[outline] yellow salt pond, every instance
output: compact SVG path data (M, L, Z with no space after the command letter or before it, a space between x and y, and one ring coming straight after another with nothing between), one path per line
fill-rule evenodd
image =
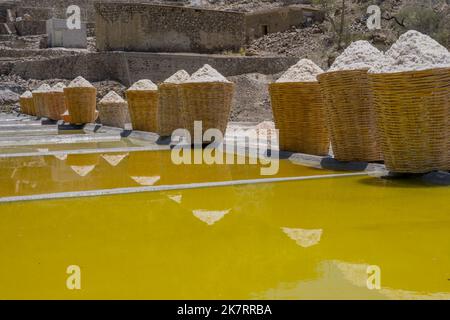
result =
M381 299L450 299L450 188L426 186L408 181L388 181L366 176L287 182L83 198L6 203L0 205L0 298L47 298L90 299L100 298L149 299ZM205 169L175 170L163 161L144 170L135 167L151 159L138 154L136 160L129 155L122 159L84 158L63 160L47 158L32 160L44 163L20 174L35 182L44 192L90 187L103 187L135 183L129 176L161 176L155 183L171 183L203 179L208 180L254 176L251 168ZM70 265L80 267L80 290L69 290L66 285ZM280 174L318 174L313 170L285 163ZM31 188L13 190L2 181L1 195L33 193ZM377 270L379 288L368 286L369 270ZM95 166L91 171L79 176L70 166ZM89 183L81 183L82 179L89 179Z
M279 172L274 176L261 176L261 165L256 164L212 165L201 164L195 165L177 165L172 162L170 151L148 151L144 152L101 153L81 155L69 154L60 154L49 156L21 157L0 159L0 197L21 196L62 192L82 191L131 187L181 184L250 179L281 177L326 175L334 172L310 168L294 164L287 160L279 160Z

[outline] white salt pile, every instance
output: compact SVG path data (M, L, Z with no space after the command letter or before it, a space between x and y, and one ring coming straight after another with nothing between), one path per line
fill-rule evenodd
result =
M61 82L60 82L56 84L51 88L52 93L53 92L63 92L63 90L66 86Z
M231 83L225 77L216 70L206 63L202 68L199 69L194 73L192 75L186 82L191 83L214 82Z
M386 53L385 56L387 57L386 64L373 67L370 71L372 73L387 73L424 70L443 67L450 67L450 53L446 48L430 37L414 30L410 30L402 35L392 46Z
M32 95L31 91L27 90L29 91L25 91L20 97L21 98L32 98Z
M93 87L93 85L88 81L82 77L80 76L79 76L73 80L68 86L69 88L82 87Z
M277 83L296 82L316 82L317 80L316 76L324 72L324 71L312 61L307 59L302 59L296 64L291 67L276 81Z
M184 70L180 70L178 71L170 77L165 80L164 83L175 84L179 84L187 81L188 79L189 81L190 75Z
M36 92L48 92L52 89L51 88L48 84L42 84L41 86L34 90L33 89L34 94Z
M154 91L158 90L158 88L156 84L155 84L150 80L146 79L142 79L134 83L128 90L132 90L141 91L139 90L145 91L149 90Z
M103 104L104 103L124 103L125 101L122 97L115 92L116 91L111 90L101 99L99 103Z
M369 69L380 64L384 64L385 57L383 53L366 41L356 41L351 44L335 61L329 70L330 72L335 71L354 70L358 70Z

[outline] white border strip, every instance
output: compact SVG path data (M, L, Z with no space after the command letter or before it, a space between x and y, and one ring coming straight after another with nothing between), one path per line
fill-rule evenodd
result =
M285 182L337 178L361 176L365 176L369 174L365 172L360 172L358 173L335 174L325 175L305 176L259 179L239 180L185 184L138 187L108 189L85 191L45 194L22 196L4 197L0 197L0 203L6 203L41 200L90 197L114 195L164 191L177 190L200 189L200 188L221 187L254 184L261 184Z
M0 159L5 158L28 157L46 156L65 155L90 154L107 153L125 153L129 152L150 151L161 151L170 150L170 146L162 145L149 145L151 146L133 147L127 147L105 148L80 149L66 150L59 150L40 152L34 152L12 153L8 153L0 154Z

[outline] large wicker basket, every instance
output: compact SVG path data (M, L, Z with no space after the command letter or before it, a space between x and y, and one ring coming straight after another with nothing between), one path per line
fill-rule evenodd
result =
M33 95L32 93L34 103L36 116L39 118L47 116L46 115L46 105L45 107L46 101L46 94L47 96L48 92L33 92Z
M371 162L383 160L382 153L377 143L376 130L375 112L372 99L372 94L369 85L367 70L352 70L350 71L337 71L324 73L318 76L326 108L327 121L334 157L340 161L356 161Z
M67 110L67 106L66 104L64 92L56 92L52 91L47 93L44 99L45 101L45 116L50 119L53 120L61 120L62 118L62 114L64 114Z
M127 90L126 95L128 103L128 107L133 130L145 131L150 132L158 132L158 116L157 116L159 101L159 92L155 90Z
M21 108L21 112L24 114L31 115L35 115L35 113L34 102L33 97L26 98L22 97L19 98Z
M176 129L183 128L184 122L182 118L181 103L181 92L179 84L165 83L159 84L159 91L160 97L158 114L159 126L159 134L162 136L170 136Z
M221 131L224 137L227 126L231 110L234 91L234 83L211 82L206 83L184 83L180 85L180 90L182 97L182 110L184 126L190 133L191 137L191 142L194 143L194 121L202 121L202 127L203 133L209 129L217 129Z
M98 108L100 120L103 125L108 126L120 128L124 128L126 123L129 123L128 106L126 101L121 102L101 102L98 104Z
M326 113L320 86L317 82L295 82L291 83L272 83L269 87L272 108L276 127L279 131L279 136L280 150L310 154L323 156L328 155L330 143L326 119Z
M391 172L406 173L424 173L436 170L450 170L450 67L430 70L383 74L369 74L371 86L373 91L380 145L383 151L386 166Z
M74 124L78 124L91 123L95 122L98 115L96 111L96 94L97 90L93 87L64 87L64 93L67 106L70 117L70 122Z

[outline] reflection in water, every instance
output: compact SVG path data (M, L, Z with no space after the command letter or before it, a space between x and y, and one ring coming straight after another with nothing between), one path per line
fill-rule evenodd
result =
M213 211L200 209L198 210L194 210L192 211L194 216L201 220L209 225L213 225L217 222L224 218L225 215L229 213L231 209L219 211Z
M87 166L76 166L74 165L69 167L77 174L81 177L85 177L86 176L95 169L95 165Z
M62 161L65 161L67 158L68 157L67 154L58 154L54 155L55 158Z
M132 178L134 181L142 186L152 186L157 182L159 181L161 177L159 176L148 177L146 176L131 176L131 180Z
M339 261L332 261L331 263L335 265L339 270L347 281L358 287L367 287L368 272L367 272L369 265L367 264L360 264L350 263ZM385 287L384 288L382 284L382 289L377 291L384 296L390 299L399 300L433 300L437 299L442 300L450 300L450 293L429 293L410 291Z
M108 163L112 166L115 167L124 159L130 154L126 153L124 154L103 154L101 157Z
M323 231L322 229L315 229L311 230L303 229L283 228L282 226L282 231L291 239L295 241L300 246L305 248L313 246L318 244L320 241Z
M168 198L179 204L181 204L182 200L182 195L180 194L178 195L168 195Z

